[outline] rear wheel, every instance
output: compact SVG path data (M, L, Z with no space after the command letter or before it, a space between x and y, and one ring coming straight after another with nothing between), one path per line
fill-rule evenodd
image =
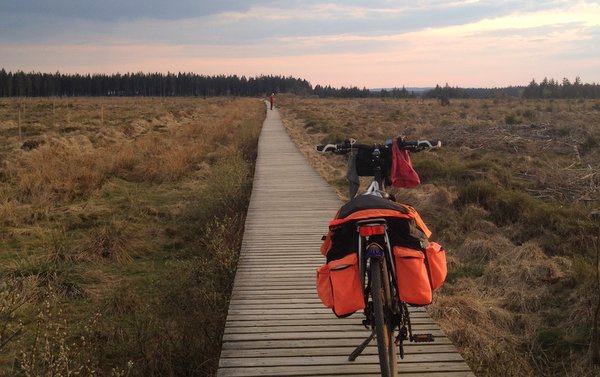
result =
M392 320L392 305L390 284L388 276L387 267L384 259L371 258L370 264L371 293L373 301L373 306L374 324L376 333L381 373L382 376L397 376L397 355L394 340L394 332Z

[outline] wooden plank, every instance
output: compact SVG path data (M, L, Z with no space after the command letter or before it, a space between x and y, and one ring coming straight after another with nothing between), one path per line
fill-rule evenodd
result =
M368 334L370 331L365 329L361 324L345 324L324 324L305 326L307 325L294 325L272 326L233 327L226 327L224 334L239 334L262 333L268 332L275 333L296 333L303 332L308 333L334 331L338 332L357 331L364 331ZM415 324L412 326L414 333L440 331L439 327L435 324L431 323L425 324Z
M346 365L349 363L347 355L306 356L268 357L263 355L259 357L233 358L221 358L220 367L228 368L243 367L276 366L293 366L316 365ZM427 354L415 354L407 355L402 361L402 366L408 365L412 363L423 363L428 362L438 364L464 361L460 355L455 352L449 353ZM365 364L377 364L379 361L377 353L368 355L360 355L353 363L354 365Z
M223 350L235 350L264 349L268 350L279 349L294 349L299 350L307 348L324 348L357 347L366 337L361 338L347 339L342 338L326 339L321 339L317 342L312 339L290 339L268 340L256 341L258 340L228 342L223 343ZM435 343L424 344L407 342L404 347L450 345L452 343L445 337L437 337Z
M352 346L345 344L334 347L324 348L326 347L300 348L281 348L269 349L265 348L253 349L224 349L221 354L221 358L235 358L258 357L293 357L314 356L335 355L348 356L354 350L356 345ZM404 346L405 358L401 361L410 360L409 356L416 354L424 354L433 355L441 353L455 353L456 349L452 344L429 344L424 346L412 343ZM377 346L372 344L365 349L361 355L377 355Z
M223 335L223 341L236 341L259 340L311 339L329 339L333 338L352 339L365 339L371 331L365 330L347 330L342 332L330 331L324 331L312 332L308 331L287 333L289 332L276 333L272 332L267 333L233 334L227 333ZM440 330L428 330L427 332L432 334L435 336L442 336L445 334Z
M371 364L358 364L347 362L346 364L338 365L312 365L278 366L230 368L220 368L218 372L218 376L319 376L351 376L359 374L372 373L376 373L379 365ZM464 372L461 376L465 376L473 377L466 364L460 361L449 363L420 363L400 364L399 377L411 373L421 376L432 373L438 373L437 376L448 376L450 372Z
M266 314L248 314L244 313L234 314L230 313L226 320L231 321L237 321L254 322L264 320L300 320L305 319L326 320L342 322L349 321L354 321L358 326L363 319L362 314L355 314L350 317L338 319L330 313L324 313L308 316L299 313L291 314L272 313ZM413 321L417 317L411 317ZM426 317L427 320L432 320L428 317Z
M344 319L337 319L330 309L325 308L322 312L310 313L310 316L307 316L305 311L295 311L280 313L282 312L268 311L260 311L252 313L243 311L244 310L235 313L230 310L227 319L229 321L251 321L277 319L317 319L321 318L330 319L335 319L339 321L355 321L360 324L364 316L360 313L356 313ZM411 315L411 320L418 318L430 318L425 314L415 313Z

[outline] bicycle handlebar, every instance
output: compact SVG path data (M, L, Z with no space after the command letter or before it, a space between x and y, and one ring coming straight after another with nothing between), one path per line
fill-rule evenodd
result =
M347 154L353 149L360 149L372 151L376 148L386 148L391 146L391 143L381 144L372 144L372 145L352 143L349 139L340 144L327 144L317 145L315 148L317 152L324 153L329 152L337 154ZM418 152L423 150L427 150L441 148L441 141L418 140L416 141L405 141L398 137L397 142L399 148L413 152Z

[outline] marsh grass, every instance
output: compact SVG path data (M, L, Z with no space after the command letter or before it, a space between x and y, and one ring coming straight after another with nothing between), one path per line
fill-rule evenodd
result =
M0 325L5 324L1 337L0 375L129 375L135 376L212 375L217 365L221 338L251 184L257 141L265 110L262 102L251 99L141 98L51 99L5 99L0 101L0 245L0 293ZM21 138L18 133L17 110L21 109Z
M279 101L285 126L316 169L334 186L342 198L348 198L343 183L345 159L313 153L314 144L353 137L363 143L382 142L387 137L403 135L410 139L442 139L443 147L440 151L412 154L412 161L422 180L421 187L410 190L394 190L398 200L415 206L433 231L433 238L448 249L448 278L443 288L437 291L429 312L459 349L478 376L597 376L600 368L591 363L590 348L593 311L599 293L596 284L594 248L590 246L599 232L587 214L600 206L599 147L600 117L594 101L528 100L501 99L489 100L464 100L456 106L442 107L430 100L347 100L290 98Z

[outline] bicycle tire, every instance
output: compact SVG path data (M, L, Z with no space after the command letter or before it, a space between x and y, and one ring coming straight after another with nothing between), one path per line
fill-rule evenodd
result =
M382 376L397 377L397 356L394 338L394 330L392 326L390 317L392 310L387 306L391 304L391 292L385 260L381 260L376 258L371 258L370 263L371 293L373 301L373 309L374 323L376 334L380 367Z

